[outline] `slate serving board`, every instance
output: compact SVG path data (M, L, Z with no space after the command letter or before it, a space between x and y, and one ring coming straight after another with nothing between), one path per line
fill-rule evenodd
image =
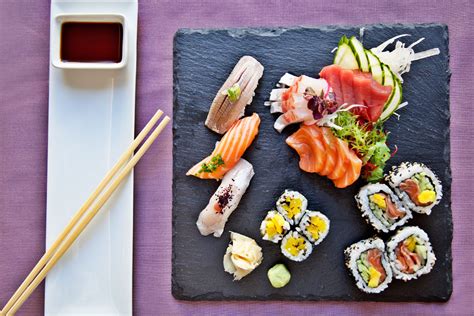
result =
M405 33L413 34L408 43L424 36L426 40L417 46L417 51L437 47L441 50L441 55L413 63L410 73L404 74L403 97L410 104L400 112L400 121L393 117L386 123L391 147L398 145L398 152L389 162L388 168L403 161L419 161L427 164L440 176L444 189L444 198L430 216L416 214L408 224L420 226L429 234L438 260L430 274L406 283L396 280L380 295L368 295L358 290L344 265L343 250L352 243L372 236L376 233L361 217L353 197L363 183L362 179L347 189L336 189L328 178L303 172L298 167L299 156L285 144L285 138L297 129L296 125L279 134L272 128L275 118L263 104L277 81L286 72L316 76L321 68L332 63L333 56L331 52L342 35L359 35L360 27L336 26L308 28L265 28L218 30L178 30L174 40L173 204L173 234L172 291L175 298L187 300L350 300L397 301L448 301L452 291L451 254L452 231L449 126L449 81L450 77L447 26L438 24L399 25L365 25L362 40L366 47L373 47L393 36ZM256 174L238 208L232 215L221 238L200 235L195 225L198 215L218 186L218 182L185 176L186 170L210 153L221 136L214 133L203 125L213 98L239 58L244 55L254 56L264 65L265 71L251 105L246 108L246 115L256 111L262 119L259 136L243 157L254 165ZM314 249L313 254L303 263L290 262L280 254L279 246L262 240L259 235L259 226L268 209L272 209L277 198L285 188L292 188L304 194L309 199L309 208L323 211L331 219L331 230L326 240ZM241 281L233 282L232 276L224 272L222 258L229 241L229 231L235 231L254 238L263 249L264 260L260 267ZM292 273L291 283L281 289L272 288L266 276L268 269L278 262L284 262ZM380 234L385 241L390 234Z

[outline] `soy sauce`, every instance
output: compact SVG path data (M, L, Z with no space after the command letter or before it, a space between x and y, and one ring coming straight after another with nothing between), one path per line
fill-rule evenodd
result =
M119 63L122 59L123 28L121 23L109 22L66 22L62 24L61 32L60 53L60 57L62 61L71 62L98 62Z

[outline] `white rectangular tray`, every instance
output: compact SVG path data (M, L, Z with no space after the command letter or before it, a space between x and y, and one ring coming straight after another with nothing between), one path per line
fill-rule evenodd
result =
M49 247L77 210L91 193L102 178L134 138L136 60L137 0L96 1L84 0L51 0L51 36L56 33L55 17L60 14L120 14L125 16L127 27L123 32L128 32L128 59L125 68L112 70L98 70L58 69L50 64L48 150L47 214L46 237L46 246ZM133 215L133 177L131 174L46 279L45 315L118 315L132 315Z

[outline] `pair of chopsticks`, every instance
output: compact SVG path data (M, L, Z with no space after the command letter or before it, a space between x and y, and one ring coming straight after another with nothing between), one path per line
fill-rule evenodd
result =
M163 113L159 109L132 143L121 156L118 161L105 176L96 189L76 213L52 245L46 252L0 312L0 315L14 315L31 294L44 279L49 272L61 258L100 210L117 188L146 152L171 119L166 115L134 155L135 151L159 120Z

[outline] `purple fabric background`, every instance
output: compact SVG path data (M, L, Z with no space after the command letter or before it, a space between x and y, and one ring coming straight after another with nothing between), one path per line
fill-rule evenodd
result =
M138 70L136 114L136 130L140 130L158 107L172 114L172 39L178 27L200 27L284 26L334 24L354 24L384 22L442 22L449 26L452 77L451 82L451 133L453 181L452 206L454 220L453 265L454 292L450 301L444 304L401 303L293 302L221 302L190 303L173 300L170 289L171 261L171 205L172 135L169 127L135 170L134 314L139 315L180 314L308 314L335 315L346 314L425 315L432 314L467 315L473 313L474 285L471 265L474 259L472 226L474 217L472 209L473 186L469 180L473 178L473 105L474 67L471 20L474 15L474 3L467 1L385 1L363 0L341 1L260 1L256 0L224 1L215 0L191 1L161 1L143 0L139 2ZM2 307L44 251L45 225L48 86L49 40L49 0L0 0L0 303ZM28 301L19 314L26 315L42 315L44 291L41 286Z

